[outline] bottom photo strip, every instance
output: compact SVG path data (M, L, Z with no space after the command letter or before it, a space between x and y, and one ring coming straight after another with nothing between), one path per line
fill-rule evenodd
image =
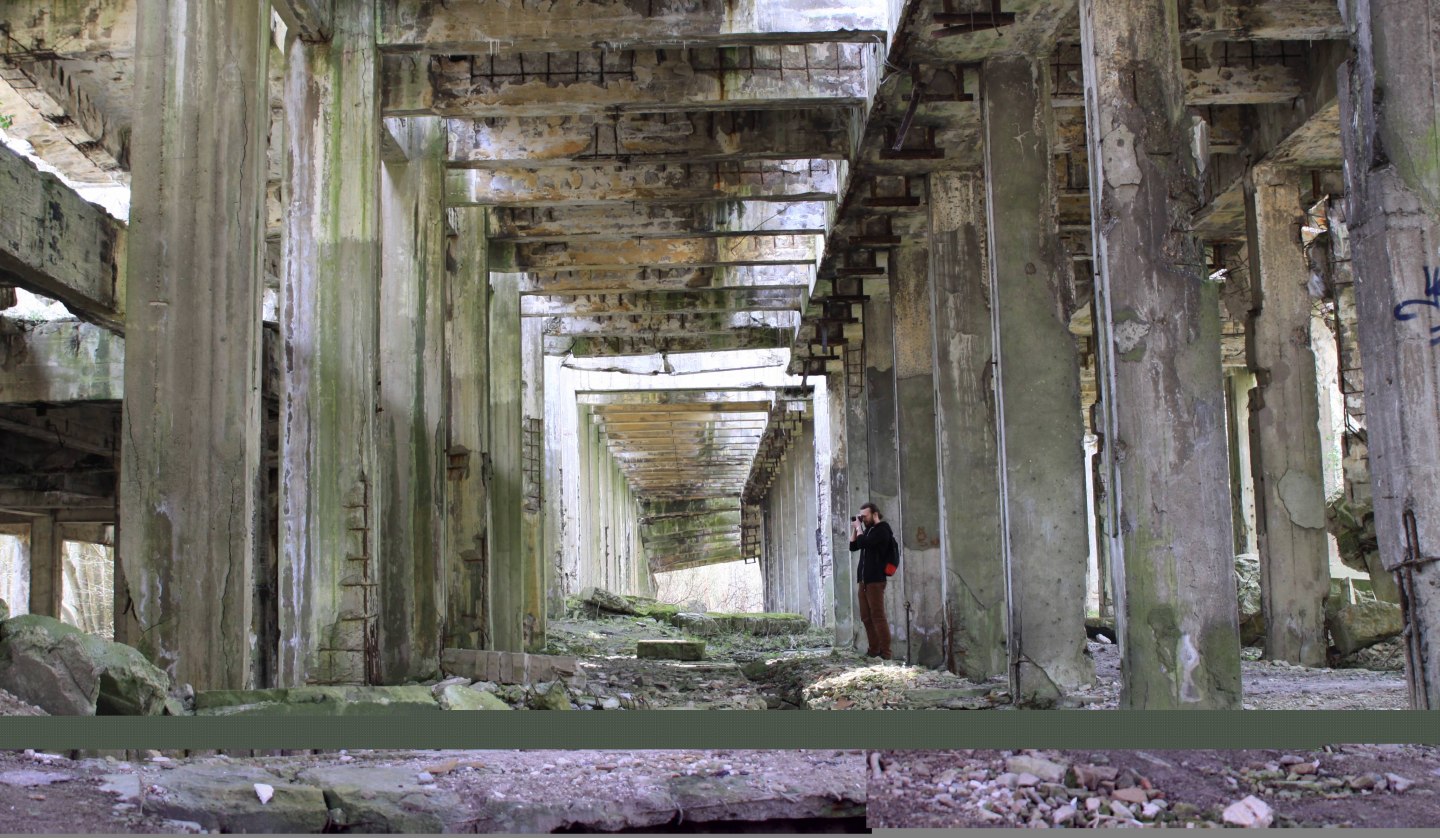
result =
M814 750L371 750L235 752L137 751L105 752L0 751L0 831L6 834L397 833L859 833L914 829L1168 827L1333 827L1412 828L1440 825L1440 747L1405 745L1336 745L1313 750L986 750L912 751Z

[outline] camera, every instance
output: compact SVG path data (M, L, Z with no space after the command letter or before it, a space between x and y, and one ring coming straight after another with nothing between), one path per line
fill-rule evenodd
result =
M853 518L852 516L852 521L857 522L861 521L859 516L854 516Z

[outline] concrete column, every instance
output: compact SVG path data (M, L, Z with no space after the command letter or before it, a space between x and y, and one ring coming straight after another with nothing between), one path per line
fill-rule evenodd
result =
M1217 287L1205 281L1204 249L1189 231L1200 188L1192 140L1197 125L1185 109L1176 4L1149 0L1081 0L1082 58L1084 67L1096 278L1096 316L1108 510L1105 517L1123 669L1121 707L1139 709L1186 708L1232 709L1240 703L1239 637L1229 500Z
M491 413L489 448L493 464L493 480L490 495L490 572L492 648L503 651L524 651L524 606L526 593L524 520L523 451L524 443L522 327L520 312L519 274L492 272L489 320L490 375L489 390Z
M525 651L538 652L545 646L546 616L546 565L541 498L543 491L545 401L544 396L544 363L542 330L543 322L540 318L523 318L521 322L521 368L523 429L521 490L523 498L522 503L521 559L523 563L523 599L522 638Z
M1435 0L1361 0L1347 7L1354 24L1356 55L1344 69L1340 91L1351 239L1376 529L1385 570L1397 572L1407 624L1408 676L1414 708L1440 709L1440 563L1430 558L1440 554L1440 424L1436 422L1440 377L1435 340L1440 317L1440 168L1435 165L1434 139L1440 119L1440 96L1433 82L1433 46L1440 31L1440 3Z
M379 317L379 408L376 415L380 526L376 552L380 569L381 618L379 626L382 678L387 684L424 679L439 671L446 523L441 512L445 489L445 416L446 356L444 345L446 275L443 194L446 133L443 121L435 118L389 119L387 127L405 156L383 164L380 177L382 254Z
M858 650L863 642L864 629L858 615L858 578L854 578L858 565L858 553L849 552L848 542L850 529L849 518L859 515L860 506L869 500L870 488L869 474L868 405L865 382L867 373L863 367L856 374L847 371L846 389L844 393L846 422L846 439L848 502L846 509L845 538L838 546L839 551L844 551L852 579L850 587L851 608L853 614L849 645ZM849 380L853 374L855 381Z
M946 574L946 611L951 632L950 669L978 681L1008 673L1006 646L1006 579L1001 542L999 486L986 214L983 178L979 172L932 173L930 180L930 226L939 502L942 513L940 539Z
M378 53L375 47L373 14L365 4L353 3L354 8L336 16L331 43L292 41L288 48L285 87L285 270L280 305L284 385L281 404L280 520L280 684L377 682L382 676L377 644L381 569L377 560L380 529L374 432L377 403L380 263Z
M150 659L176 679L201 689L242 688L251 684L252 576L262 542L260 349L266 161L268 4L254 0L200 4L169 0L143 0L136 12L132 187L126 295L124 446L120 478L121 550L141 632L137 643Z
M1049 64L1023 55L987 60L982 73L982 102L987 171L987 198L995 356L1003 545L1008 574L1010 658L1014 693L1019 703L1049 706L1093 681L1093 666L1085 654L1084 609L1089 533L1078 357L1075 339L1067 327L1071 265L1060 238L1051 176Z
M58 618L62 615L64 551L62 529L52 514L31 519L29 541L29 613Z
M1235 552L1239 554L1259 554L1254 522L1255 502L1249 431L1250 397L1254 387L1255 376L1246 369L1230 369L1225 372L1227 419L1229 435L1230 483Z
M891 292L888 283L878 283L867 291L870 298L864 305L864 333L866 370L868 469L870 495L864 500L876 503L898 539L903 531L901 518L899 452L896 419L896 380L893 373L895 358ZM891 628L893 654L898 658L904 657L907 641L905 603L901 582L893 577L886 589L886 616Z
M1311 275L1298 230L1305 219L1296 173L1264 164L1255 167L1246 181L1247 214L1252 302L1246 330L1250 362L1257 380L1250 401L1251 460L1255 482L1263 612L1266 620L1265 657L1308 666L1323 666L1328 642L1323 604L1329 590L1329 558L1315 354L1310 339L1312 298L1306 289Z
M856 618L856 599L854 562L848 548L851 498L849 480L849 429L845 377L842 372L829 374L826 383L826 409L829 419L830 458L828 466L829 518L831 549L834 640L836 647L847 647L853 644Z
M544 437L544 463L541 494L543 555L545 586L545 613L550 616L563 616L567 569L564 556L570 552L569 542L576 519L565 515L564 503L568 488L565 483L565 471L572 469L573 431L567 420L566 406L573 403L574 393L564 387L565 378L561 370L561 357L546 356L542 364L546 384L543 395Z
M461 209L450 211L455 233L448 243L450 272L446 290L448 298L445 345L447 357L447 488L445 494L446 647L486 649L490 638L488 573L489 561L487 530L488 520L489 382L487 234L483 210Z
M934 668L946 667L949 659L948 632L945 610L945 573L941 550L941 525L938 483L938 448L935 406L934 339L931 316L930 264L927 241L893 248L889 262L892 293L896 426L899 456L900 498L899 509L903 511L904 529L895 531L902 550L901 567L891 582L898 582L910 609L907 662Z

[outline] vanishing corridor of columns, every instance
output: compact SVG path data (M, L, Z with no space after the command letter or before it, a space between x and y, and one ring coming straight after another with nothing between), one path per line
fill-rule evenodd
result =
M1112 631L1120 649L1123 708L1240 708L1242 645L1307 668L1338 660L1337 621L1350 605L1398 614L1412 705L1440 706L1440 466L1436 462L1440 204L1434 40L1440 33L1440 0L712 0L497 2L490 0L91 0L0 5L0 319L0 532L27 555L26 612L59 616L65 609L65 543L90 537L114 547L113 634L197 689L420 682L440 674L446 649L544 653L551 628L586 589L655 598L670 580L719 567L754 575L763 611L798 614L849 653L864 647L849 520L873 502L895 530L903 557L883 596L895 660L1006 686L1020 706L1083 706L1098 677L1086 633ZM17 315L17 289L60 303L71 315L38 325ZM1375 545L1356 550L1344 516L1372 516ZM98 190L127 197L128 218L86 201Z

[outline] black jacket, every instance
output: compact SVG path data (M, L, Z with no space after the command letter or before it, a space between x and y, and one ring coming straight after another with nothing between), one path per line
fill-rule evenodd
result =
M898 565L899 558L893 533L888 522L882 520L864 531L861 535L851 540L849 544L850 551L862 551L857 571L857 582L864 583L887 582L888 578L884 572L888 560Z

